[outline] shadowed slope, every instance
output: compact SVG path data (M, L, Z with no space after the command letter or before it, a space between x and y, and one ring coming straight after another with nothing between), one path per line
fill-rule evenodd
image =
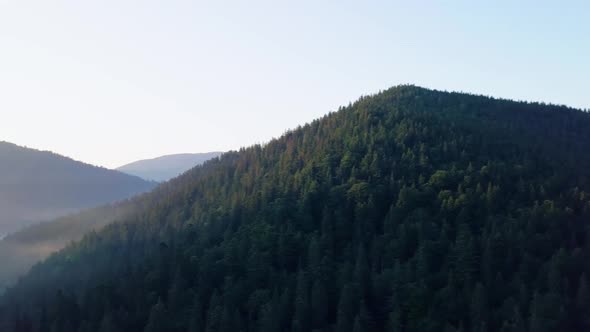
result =
M0 234L5 234L35 223L52 219L87 208L127 198L152 189L156 184L123 173L82 163L50 152L31 149L22 147L6 142L0 142Z

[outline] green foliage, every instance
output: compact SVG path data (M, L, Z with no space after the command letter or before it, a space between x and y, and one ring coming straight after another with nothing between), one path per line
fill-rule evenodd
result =
M113 329L128 331L346 331L583 331L589 329L590 187L590 116L583 112L557 106L523 103L402 86L365 98L266 144L232 152L196 168L142 198L139 209L39 264L2 298L0 331L38 331L41 324L90 331Z

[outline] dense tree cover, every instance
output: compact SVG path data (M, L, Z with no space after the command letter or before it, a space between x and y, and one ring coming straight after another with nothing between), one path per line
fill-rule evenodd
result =
M144 199L144 207L126 218L84 238L36 267L2 298L2 331L176 331L180 332L271 331L405 331L590 331L590 201L589 186L590 116L584 112L558 106L514 102L464 94L433 91L411 86L400 86L358 101L266 144L228 153L158 188Z
M145 199L140 195L129 199L86 210L59 218L49 222L44 222L30 226L9 235L0 241L0 296L4 289L14 283L18 277L24 274L36 263L46 258L51 254L58 251L73 242L81 240L83 236L91 231L98 231L108 224L117 220L124 220L136 209L141 207L136 206Z

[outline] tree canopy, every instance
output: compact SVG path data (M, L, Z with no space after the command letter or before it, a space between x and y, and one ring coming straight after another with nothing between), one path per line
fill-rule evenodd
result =
M368 96L267 143L224 154L143 196L142 208L59 252L34 268L1 298L1 331L298 331L405 331L590 331L590 173L590 114L567 107L518 102L465 94L434 91L412 86L401 86Z

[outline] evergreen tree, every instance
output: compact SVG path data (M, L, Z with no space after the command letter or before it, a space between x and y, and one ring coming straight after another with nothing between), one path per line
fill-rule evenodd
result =
M203 309L198 295L196 295L190 313L189 324L187 332L201 332L204 330L203 313Z
M586 276L584 274L580 277L578 289L576 295L576 307L578 312L577 316L581 318L579 323L582 330L590 330L590 291L587 280Z
M325 326L328 322L329 316L329 303L328 294L326 288L321 280L315 280L312 286L311 293L311 303L312 325L313 328L321 328Z
M143 331L146 332L157 332L166 330L166 308L160 298L157 303L151 308L149 317L146 325Z
M301 270L298 275L297 280L297 285L295 299L293 323L293 332L304 332L310 330L311 316L311 312L309 294L308 281L307 274Z
M108 313L106 314L105 314L99 326L99 332L116 332L120 331L113 319L112 315ZM153 328L152 330L148 330L150 331L154 331Z

